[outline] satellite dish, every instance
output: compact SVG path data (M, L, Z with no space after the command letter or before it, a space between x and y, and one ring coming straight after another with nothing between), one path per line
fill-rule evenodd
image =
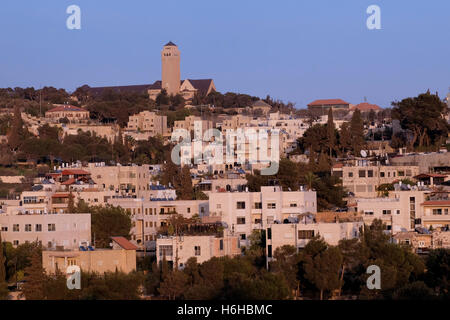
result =
M367 156L367 151L363 150L361 150L360 153L362 157L366 158Z

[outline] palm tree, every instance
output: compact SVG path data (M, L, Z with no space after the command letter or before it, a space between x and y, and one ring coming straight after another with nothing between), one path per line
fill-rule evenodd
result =
M304 179L308 187L308 190L312 190L312 187L314 183L318 181L318 177L312 172L310 171L305 174Z

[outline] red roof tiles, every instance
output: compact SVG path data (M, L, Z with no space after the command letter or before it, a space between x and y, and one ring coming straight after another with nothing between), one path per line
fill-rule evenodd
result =
M90 172L84 170L76 169L66 169L68 170L63 170L61 174L64 176L69 175L90 175Z
M422 203L422 205L439 206L441 205L446 206L450 206L450 200L430 200Z
M364 112L364 111L368 111L372 110L377 111L381 110L381 107L377 106L379 105L372 104L365 102L358 104L352 107L351 110L355 110L357 109Z
M137 248L137 246L136 246L130 242L130 241L123 237L111 237L111 239L115 242L121 247L126 250L136 250Z
M349 103L341 99L320 99L314 101L307 105L310 106L323 106L340 105L349 105Z

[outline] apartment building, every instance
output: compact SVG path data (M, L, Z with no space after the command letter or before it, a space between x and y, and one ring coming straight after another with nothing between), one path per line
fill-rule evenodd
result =
M214 217L226 223L232 235L238 235L241 241L241 245L247 245L248 236L255 230L265 229L266 225L271 225L276 221L281 222L287 219L292 218L305 213L315 213L317 209L316 191L283 191L280 186L262 186L260 192L235 192L211 193L209 199L209 216Z
M152 176L150 168L150 165L131 165L127 166L123 165L111 166L107 166L102 163L90 163L88 167L84 167L83 169L90 172L91 177L101 189L115 191L121 194L132 194L140 196L142 192L150 189L150 183Z
M302 220L297 223L272 224L267 226L265 234L266 236L266 255L269 261L272 259L276 249L286 245L294 246L298 250L305 247L310 240L316 236L320 236L330 245L337 245L340 240L358 238L360 235L360 231L364 224L363 223L362 219L354 219L354 221L342 222L317 222L311 219L308 219L309 221Z
M58 270L65 274L68 266L79 266L82 271L100 273L120 271L119 272L129 273L136 270L136 247L123 237L111 237L112 249L95 249L90 246L81 246L75 250L46 250L42 252L42 256L43 266L47 274L54 274Z
M112 143L119 134L119 126L116 124L110 125L88 124L68 124L63 127L65 134L70 135L76 135L80 132L88 132L99 137L105 138Z
M413 177L419 174L419 166L399 166L383 165L378 162L375 162L367 160L357 160L345 163L339 163L333 166L332 170L332 174L342 179L343 186L356 197L377 197L377 187L382 184L391 183L397 180L408 179L413 180Z
M209 212L209 205L208 200L187 200L165 201L152 201L148 199L136 198L129 198L123 197L110 199L108 203L114 206L119 206L126 210L130 213L133 223L131 231L131 241L138 246L140 250L154 250L157 233L160 227L165 225L172 214L179 214L186 218L190 218L194 216L207 216Z
M179 268L183 268L188 260L192 257L196 258L198 263L202 263L209 260L214 257L233 256L238 255L242 252L239 246L239 240L237 236L227 236L223 237L211 235L188 235L182 236L158 237L156 241L156 252L157 262L160 263L164 258L170 263L174 265L178 265Z
M189 132L193 132L198 136L203 137L205 131L215 128L213 126L213 122L210 120L204 120L200 117L196 116L188 116L183 120L178 120L174 122L173 132L174 131L178 129L183 129L188 131Z
M164 136L168 132L167 123L167 116L158 115L154 112L151 112L146 110L134 115L130 116L127 126L127 131L136 131L144 133L148 133L152 137L157 135Z
M247 186L247 180L244 178L235 177L237 178L227 178L205 179L199 182L194 186L196 190L201 191L207 195L211 193L218 192L242 192L246 190Z
M227 116L222 119L220 127L221 127L222 131L229 130L236 130L240 128L244 128L252 126L257 126L257 121L253 121L253 117L242 115L234 115L230 116Z
M372 224L373 220L378 219L382 220L393 234L403 231L410 231L414 230L416 226L421 225L421 220L424 214L422 204L425 200L430 192L430 190L425 189L419 190L416 186L413 190L405 190L391 191L388 197L366 198L360 198L356 199L357 205L357 211L363 214L364 223L368 225Z
M394 243L409 245L414 252L419 253L426 253L428 250L442 248L446 249L450 249L450 231L443 231L437 230L429 231L425 229L420 232L415 231L403 232L398 233L393 237Z
M71 249L76 248L82 243L90 243L91 239L91 214L6 214L2 213L0 217L1 232L3 241L11 242L15 246L28 242L38 241L46 248L62 247Z
M424 227L428 228L437 229L443 228L448 229L450 225L450 199L446 199L432 200L427 200L421 203L423 214L421 218L421 223Z
M80 122L89 120L89 111L81 108L69 105L57 105L56 107L51 109L44 114L46 118L52 121L58 121L62 118L67 118L71 122Z

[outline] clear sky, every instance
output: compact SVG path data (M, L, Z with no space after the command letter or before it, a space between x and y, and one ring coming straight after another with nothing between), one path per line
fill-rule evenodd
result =
M268 94L275 98L295 102L298 108L303 108L312 100L326 98L341 98L355 104L367 97L368 101L388 108L391 102L429 90L445 96L450 85L450 0L444 0L276 0L165 0L161 1L145 0L116 1L110 0L41 0L37 1L13 0L2 0L0 6L0 87L53 86L71 91L84 84L95 86L141 84L152 83L160 78L160 52L162 45L169 41L175 42L181 50L181 78L213 78L220 92L234 91L264 97ZM366 26L367 6L377 4L381 9L381 30L368 30ZM81 30L66 29L67 7L74 4L81 8Z

